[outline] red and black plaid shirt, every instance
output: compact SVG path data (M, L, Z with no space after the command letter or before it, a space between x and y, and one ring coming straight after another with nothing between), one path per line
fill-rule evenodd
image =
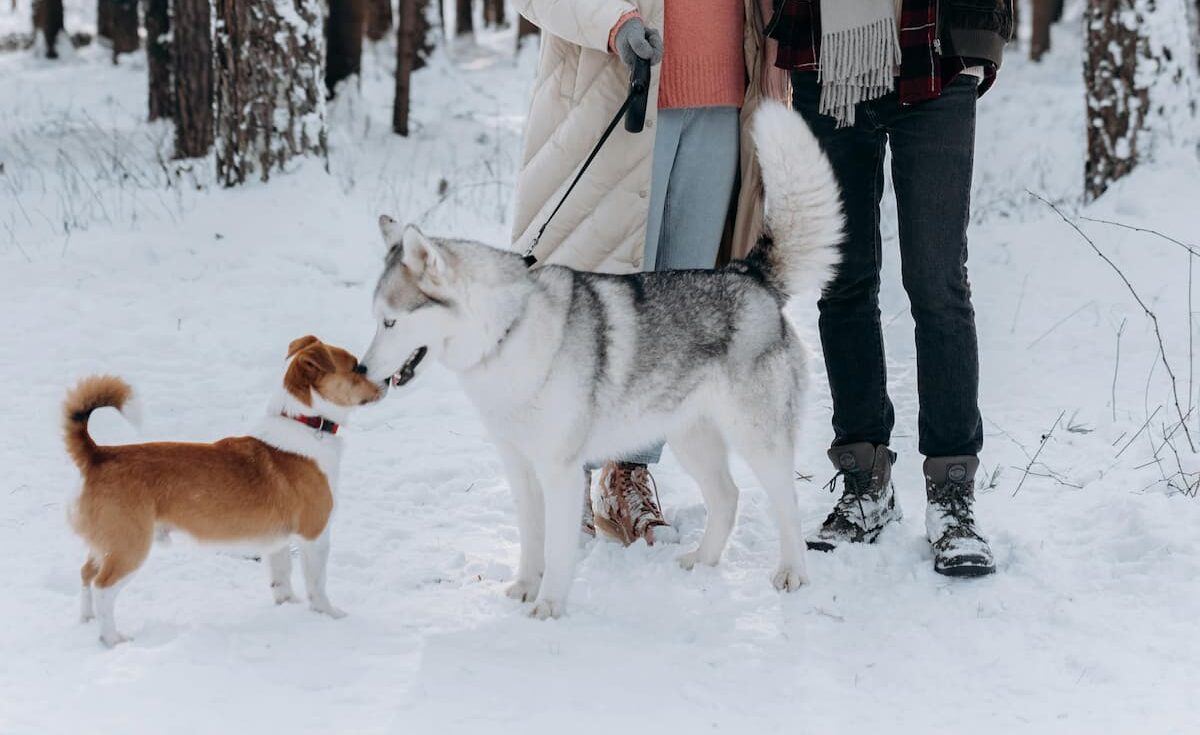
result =
M995 79L995 65L986 61L955 56L943 57L941 40L938 36L938 0L903 0L900 19L899 38L901 50L901 62L896 88L900 104L913 104L940 96L942 87L967 68L980 66L985 70L979 94L987 90ZM820 0L784 0L769 24L768 35L779 42L776 67L799 71L819 71L820 33Z

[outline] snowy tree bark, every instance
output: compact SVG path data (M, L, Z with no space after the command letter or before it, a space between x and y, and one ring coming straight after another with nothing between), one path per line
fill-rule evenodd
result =
M503 27L506 21L504 0L483 0L483 4L484 20L485 26L495 28Z
M423 14L422 3L417 0L399 0L399 10L397 42L397 61L395 79L395 93L393 111L393 132L404 137L409 134L410 82L415 60L419 57L420 27L419 20Z
M101 0L98 10L106 6L107 34L103 34L109 39L113 55L114 63L120 54L131 53L139 49L140 43L138 32L139 28L137 0Z
M538 36L540 32L539 28L533 23L523 16L519 16L516 42L519 49L526 37L533 36Z
M273 171L283 169L295 158L309 156L326 159L326 140L323 76L325 58L321 0L218 0L216 5L219 31L216 40L216 63L218 80L216 161L218 177L226 187L242 183L255 174L265 182Z
M145 0L144 9L144 21L147 37L148 95L148 116L150 120L173 117L174 105L171 66L170 29L170 0Z
M368 39L376 42L384 39L393 28L393 15L392 0L366 0L366 17L365 32Z
M58 36L64 29L63 19L64 13L62 0L34 0L32 7L34 32L41 35L44 43L46 59L58 59L58 54L56 45Z
M1035 62L1040 61L1043 55L1051 49L1051 29L1057 4L1056 0L1032 0L1032 31L1030 47L1030 59Z
M332 98L339 83L352 76L359 76L361 69L362 41L364 35L365 13L364 0L329 0L329 13L325 23L327 49L325 73L325 82L328 95Z
M1186 36L1184 6L1171 0L1091 0L1087 10L1087 53L1084 67L1087 99L1088 140L1084 190L1089 201L1102 195L1112 183L1129 174L1141 160L1149 156L1154 145L1179 144L1194 151L1196 137L1195 104L1190 94L1196 67L1179 59L1191 57L1191 53L1179 53L1191 45Z
M412 56L411 63L411 71L415 71L425 67L427 59L432 52L436 44L439 22L432 19L431 0L416 0L415 17L411 22L412 34L412 44L407 52ZM407 27L403 8L401 8L397 24L398 39L404 37ZM441 4L440 0L433 0L440 15ZM396 52L400 53L399 44Z
M455 0L456 4L455 29L456 36L470 35L474 33L472 11L472 4L471 0Z
M207 155L213 144L214 127L213 116L213 42L211 34L211 17L210 0L172 0L172 16L174 23L172 48L175 134L175 158L193 158Z

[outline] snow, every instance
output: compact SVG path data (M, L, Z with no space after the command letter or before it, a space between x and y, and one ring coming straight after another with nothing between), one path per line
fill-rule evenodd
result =
M1167 485L1175 462L1162 437L1178 422L1150 324L1113 272L1030 190L1078 215L1150 227L1196 246L1197 164L1183 156L1145 167L1080 211L1084 129L1079 40L1061 26L1044 64L1032 67L1017 49L980 107L971 269L981 339L986 446L978 515L998 557L995 577L965 582L935 576L923 533L911 321L899 282L894 211L885 212L886 279L881 299L898 417L896 483L907 519L872 546L809 556L812 586L782 597L768 583L777 544L764 496L742 468L740 521L721 567L682 572L673 557L698 540L705 514L697 492L669 456L656 475L669 519L680 528L681 544L646 548L591 542L580 566L567 618L540 624L502 594L518 560L515 515L499 462L470 406L444 371L428 368L405 396L361 411L348 426L329 577L329 597L350 616L335 622L297 606L273 606L262 563L175 546L157 548L117 602L118 624L135 640L110 651L97 644L95 626L76 623L82 546L63 520L78 479L59 438L59 402L75 379L100 370L125 376L142 396L146 417L140 435L107 410L92 419L100 441L207 440L244 432L264 409L288 341L308 332L357 351L371 336L369 301L382 250L374 223L379 212L422 222L426 230L505 243L535 48L511 60L504 36L457 48L414 76L414 138L390 134L392 48L367 49L363 85L329 106L330 173L314 161L264 184L219 189L207 162L170 163L170 125L144 123L145 59L127 56L116 66L94 45L52 64L23 52L0 55L0 286L6 318L0 321L0 415L5 416L0 485L0 733L352 733L609 732L630 727L670 732L1194 732L1200 718L1194 678L1200 659L1200 501ZM1154 235L1079 221L1157 314L1186 409L1195 404L1187 253ZM819 375L798 460L797 492L809 529L826 513L828 393ZM1198 463L1177 430L1174 442L1190 472ZM802 304L796 316L811 331L814 310ZM1060 415L1028 478L1023 471Z

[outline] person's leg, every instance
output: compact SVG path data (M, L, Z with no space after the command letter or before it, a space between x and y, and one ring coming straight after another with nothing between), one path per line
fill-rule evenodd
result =
M821 526L807 541L809 548L828 552L847 542L873 542L887 525L902 518L889 480L893 453L887 448L894 422L894 411L886 390L887 376L878 300L882 252L879 222L886 134L879 125L875 104L860 105L854 126L838 129L833 118L819 113L820 84L815 73L797 73L793 75L793 105L811 126L830 162L841 191L846 235L842 248L842 259L818 303L820 334L833 403L833 440L828 455L843 482L843 493Z
M974 482L983 436L978 400L979 367L977 338L967 270L967 234L974 145L977 79L965 73L946 86L938 99L897 111L890 123L894 183L897 197L903 281L911 303L915 326L920 412L918 425L920 450L927 458L923 467L927 495L926 530L932 546L935 571L952 576L977 576L995 572L993 555L985 539L977 531L973 514Z
M685 117L673 165L664 184L665 194L659 237L653 248L648 236L645 269L658 271L688 269L709 269L715 266L717 256L738 171L740 151L740 121L738 108L726 106L663 111L674 117ZM652 189L661 182L655 179Z
M739 166L739 111L734 106L663 110L659 112L654 155L644 268L655 271L714 267ZM595 528L627 544L644 537L649 544L664 537L667 528L647 466L658 463L664 443L659 443L606 464L600 480L601 504L595 516Z
M833 402L833 447L855 444L888 445L895 415L886 390L886 366L878 300L882 254L879 227L879 207L884 183L883 170L885 133L876 127L871 114L860 114L854 126L838 129L833 118L819 113L820 84L815 73L793 73L793 105L811 127L830 162L842 194L846 236L842 246L842 259L819 301L819 329Z
M939 98L898 112L889 126L894 184L897 200L903 283L909 296L915 327L919 404L919 450L927 457L976 455L984 440L978 402L978 345L967 270L967 233L973 160L977 79L964 73L947 86Z

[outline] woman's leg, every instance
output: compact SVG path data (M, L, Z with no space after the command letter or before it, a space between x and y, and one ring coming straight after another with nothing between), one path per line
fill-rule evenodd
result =
M714 268L738 171L739 157L739 110L733 106L660 110L653 163L644 266L647 271ZM628 544L643 537L651 544L665 523L647 467L661 459L662 442L607 464L600 478L601 504L596 520L596 527Z

